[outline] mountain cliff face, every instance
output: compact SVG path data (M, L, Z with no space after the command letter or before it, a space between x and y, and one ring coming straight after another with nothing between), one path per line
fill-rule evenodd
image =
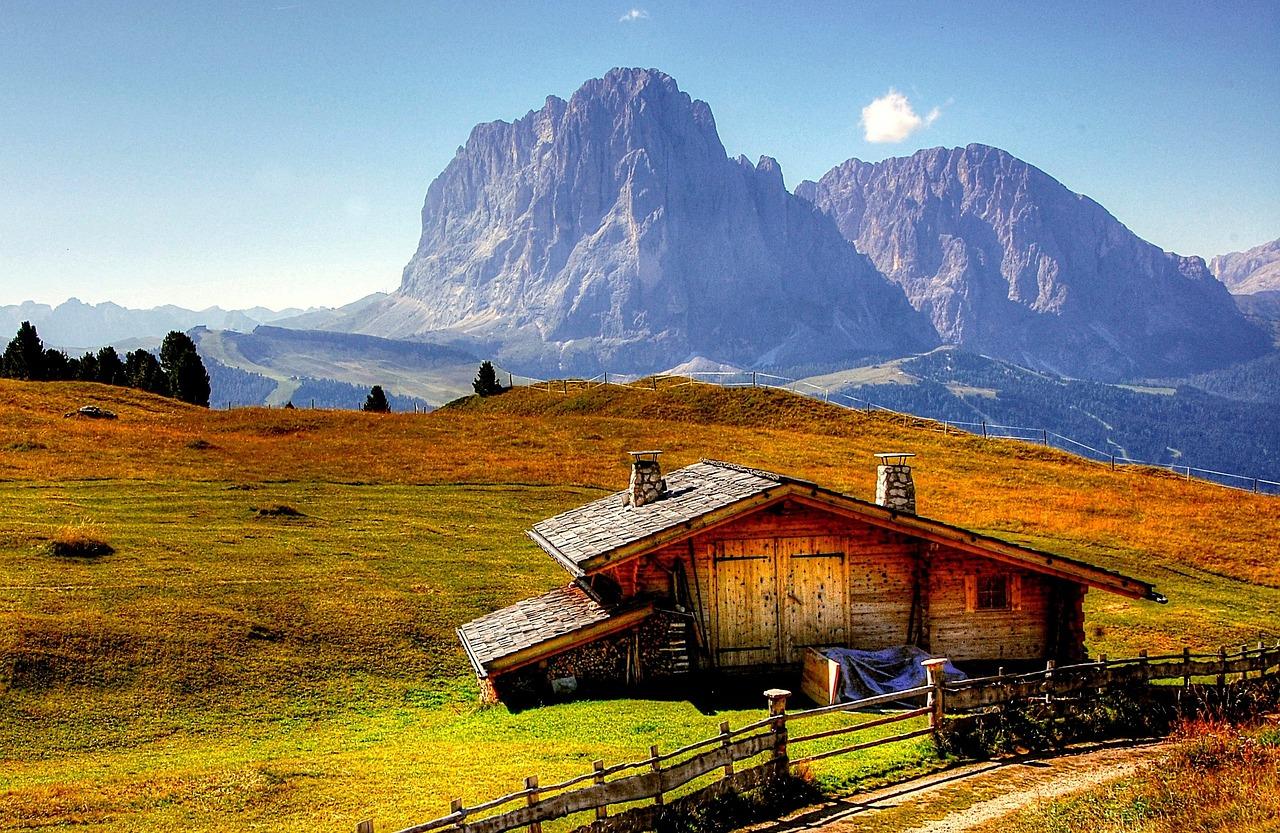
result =
M616 69L580 88L568 101L553 97L518 121L481 124L427 191L419 246L394 297L363 311L353 323L359 331L403 337L444 330L492 343L506 362L555 370L654 370L697 356L754 366L841 361L867 354L900 354L933 347L937 334L894 287L843 239L831 219L785 189L778 163L765 156L755 164L726 156L709 106L680 91L673 79L655 70Z
M1236 295L1247 295L1262 292L1280 290L1280 238L1245 251L1216 256L1210 262L1210 271Z
M1178 375L1254 358L1269 349L1266 335L1240 315L1226 290L1200 259L1167 253L1137 237L1096 202L1072 192L1040 170L994 147L974 145L953 149L936 148L873 164L851 159L828 172L818 183L803 182L795 192L833 216L842 233L889 278L904 288L913 306L928 315L944 342L1039 369L1096 379Z

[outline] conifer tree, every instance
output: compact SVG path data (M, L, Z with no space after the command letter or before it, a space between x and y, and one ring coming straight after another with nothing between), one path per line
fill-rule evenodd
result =
M168 380L155 356L147 350L139 349L126 354L125 369L126 384L132 387L152 393L167 396L171 395Z
M0 361L0 369L5 377L28 380L43 380L45 376L45 348L34 326L28 321L23 321L20 326L16 336L9 342Z
M44 380L53 381L69 380L75 377L71 362L64 352L51 348L45 348L42 362L42 371Z
M183 332L172 331L165 338L161 346L160 364L168 381L171 395L182 401L208 407L211 390L209 376L191 338Z
M504 389L497 380L496 370L490 361L486 360L480 365L477 376L473 381L473 387L476 394L485 397L502 393Z
M362 410L368 412L386 413L391 411L390 406L382 387L376 384L372 388L363 406Z
M96 355L90 352L86 352L78 361L77 373L75 378L81 381L98 381L98 361Z
M109 385L125 385L125 367L116 350L109 345L100 349L95 358L96 380Z

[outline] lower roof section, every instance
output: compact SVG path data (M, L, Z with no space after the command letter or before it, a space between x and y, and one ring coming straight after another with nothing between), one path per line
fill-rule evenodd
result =
M462 626L457 633L474 668L481 677L507 672L631 626L644 619L652 610L651 606L608 609L574 582L478 618Z

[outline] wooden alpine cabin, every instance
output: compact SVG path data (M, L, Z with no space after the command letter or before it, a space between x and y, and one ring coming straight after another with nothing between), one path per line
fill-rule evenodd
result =
M1073 559L1021 546L917 515L909 453L879 454L876 502L866 502L801 479L708 459L662 475L658 451L633 452L629 488L537 523L527 535L571 575L569 584L466 623L457 633L488 698L540 699L705 670L798 668L807 647L837 647L873 650L908 645L949 658L962 667L1079 661L1085 657L1083 597L1090 588L1136 599L1166 601L1150 584Z

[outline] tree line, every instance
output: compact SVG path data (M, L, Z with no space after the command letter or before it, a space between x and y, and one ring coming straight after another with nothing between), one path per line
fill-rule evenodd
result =
M87 352L80 358L70 357L61 350L45 347L35 327L24 321L0 357L0 377L33 381L85 381L134 388L206 407L210 404L210 379L192 339L184 333L172 330L162 341L159 357L144 349L131 350L122 359L113 347L103 347L97 353Z

